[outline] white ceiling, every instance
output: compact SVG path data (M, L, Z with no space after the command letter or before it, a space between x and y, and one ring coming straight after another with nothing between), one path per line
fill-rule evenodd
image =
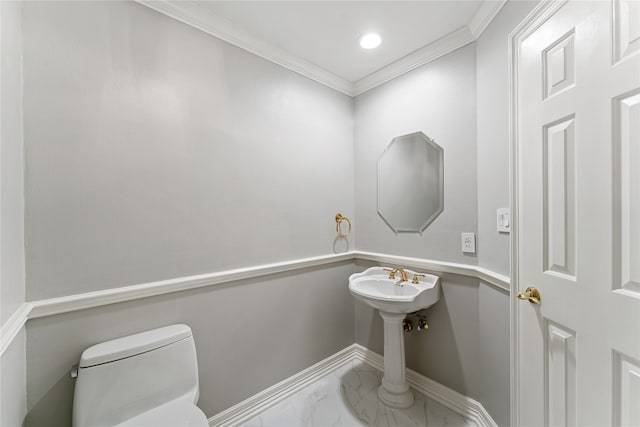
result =
M355 82L410 53L460 28L468 23L480 6L480 1L429 1L399 2L313 1L288 2L274 1L217 1L201 3L203 7L261 39L322 68L350 82ZM367 32L378 32L384 41L377 49L366 50L359 47L359 38Z
M250 51L349 95L356 95L380 84L475 40L507 0L484 0L464 1L460 0L386 1L161 1L138 0L143 4ZM365 50L359 47L359 37L368 32L376 32L382 36L382 46L372 50Z

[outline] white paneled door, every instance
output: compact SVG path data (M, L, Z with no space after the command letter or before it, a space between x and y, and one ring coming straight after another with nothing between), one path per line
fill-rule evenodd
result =
M572 0L543 4L512 36L515 142L517 234L515 238L514 291L514 355L516 400L514 422L526 426L640 426L640 0L588 1Z

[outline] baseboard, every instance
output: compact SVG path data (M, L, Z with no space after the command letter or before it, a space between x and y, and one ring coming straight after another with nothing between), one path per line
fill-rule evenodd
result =
M482 405L481 403L475 400L455 391L410 369L406 369L406 374L407 380L412 387L426 396L468 419L473 422L479 427L497 427L497 425ZM382 356L362 346L354 344L354 359L359 360L381 371L385 370Z
M383 371L383 357L358 344L354 344L335 354L228 409L215 415L208 420L211 427L226 427L239 426L307 386L354 360L365 363L379 371ZM426 396L468 419L473 422L479 427L497 427L496 423L480 403L424 376L407 368L407 380L412 387Z
M208 420L210 426L223 427L237 426L245 422L309 385L353 360L357 344L353 344L310 367L270 387L222 412L215 415Z

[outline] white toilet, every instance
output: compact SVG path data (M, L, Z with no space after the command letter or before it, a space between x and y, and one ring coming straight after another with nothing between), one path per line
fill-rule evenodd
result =
M85 350L81 355L75 389L73 411L73 427L162 427L206 427L208 423L206 416L195 404L199 396L198 372L195 346L191 329L185 325L177 324L97 344Z

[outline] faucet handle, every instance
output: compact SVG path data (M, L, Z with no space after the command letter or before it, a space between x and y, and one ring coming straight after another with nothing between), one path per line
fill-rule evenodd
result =
M383 268L384 271L388 271L390 272L389 277L389 279L395 279L395 274L397 270L398 269L395 269Z
M419 284L419 277L425 277L425 275L423 274L414 274L412 281L413 284Z

